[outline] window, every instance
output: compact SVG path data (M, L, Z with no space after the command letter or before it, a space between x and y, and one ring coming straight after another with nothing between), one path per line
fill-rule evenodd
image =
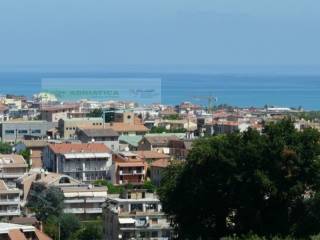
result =
M18 134L27 134L28 132L28 130L21 129L23 130L18 130Z
M41 134L41 130L39 129L34 129L30 132L33 134Z
M154 231L151 233L151 237L154 238L158 237L158 232Z
M158 224L158 219L156 218L152 218L151 221L152 224Z
M12 135L16 132L13 130L5 130L5 134L8 135Z

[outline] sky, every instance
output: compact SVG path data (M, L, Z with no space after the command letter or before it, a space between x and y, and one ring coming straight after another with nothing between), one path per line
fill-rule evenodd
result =
M314 0L30 0L26 1L12 0L0 0L0 66L31 65L136 65L142 64L157 65L169 64L194 65L257 65L261 66L302 65L320 65L320 0Z

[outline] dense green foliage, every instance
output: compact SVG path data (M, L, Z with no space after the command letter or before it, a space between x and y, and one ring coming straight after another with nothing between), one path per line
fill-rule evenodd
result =
M94 183L94 185L101 186L106 186L108 190L108 194L119 194L123 192L124 191L124 187L122 186L116 186L106 180L96 180Z
M71 237L67 240L102 240L103 237L103 233L102 224L91 223L91 222L83 225L82 228L72 234Z
M26 161L27 162L29 170L31 168L30 161L31 157L31 153L29 149L26 149L22 151L18 154L22 155L22 156Z
M36 215L37 219L42 220L40 221L45 221L47 220L49 216L53 216L60 217L62 213L64 201L63 203L64 197L64 196L62 192L61 192L59 188L53 187L46 188L43 184L37 183L33 185L29 195L27 207L33 211Z
M286 236L305 237L320 233L320 209L318 192L320 185L320 133L313 129L307 129L299 133L290 120L284 120L278 123L272 123L266 126L262 134L250 129L243 133L215 136L198 140L189 154L186 164L170 166L165 173L159 192L164 210L173 217L176 229L180 239L213 239L234 234L240 236L251 232L260 236Z
M103 110L100 108L96 109L93 109L89 114L88 112L87 117L102 117L103 113Z
M12 153L12 148L10 144L2 142L0 142L0 154L8 154Z
M179 116L179 114L173 114L169 115L163 116L163 119L168 120L181 120L182 118L183 117Z

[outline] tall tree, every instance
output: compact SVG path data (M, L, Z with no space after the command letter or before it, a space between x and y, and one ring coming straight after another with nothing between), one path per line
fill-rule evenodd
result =
M43 184L39 183L38 183L33 184L33 185L29 195L27 207L31 209L31 210L35 212L37 219L44 221L50 216L53 216L60 217L62 213L63 207L63 203L64 197L62 192L58 188L54 187L52 187L46 188Z
M251 231L260 235L297 234L296 223L302 220L297 217L302 213L306 213L308 199L312 202L314 193L320 188L320 147L319 143L320 137L319 132L313 129L307 129L299 133L289 119L267 125L262 134L250 128L247 132L205 138L196 142L184 166L176 166L169 168L160 188L159 192L165 211L174 218L175 226L181 238L192 239L200 238L205 239L217 238L232 233L244 234Z

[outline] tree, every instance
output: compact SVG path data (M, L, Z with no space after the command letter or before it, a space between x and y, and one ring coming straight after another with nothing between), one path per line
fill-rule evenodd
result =
M269 236L282 235L298 235L302 232L306 235L314 234L313 229L297 228L297 224L301 222L301 216L308 215L308 209L312 209L311 206L320 206L315 204L313 195L319 190L320 184L320 136L319 132L313 129L307 129L299 133L289 118L278 123L272 123L266 126L262 134L250 128L247 132L215 136L198 140L188 156L186 164L169 167L166 171L159 192L160 198L163 204L164 211L173 217L174 225L181 239L210 239L217 238L235 233L241 235L251 232L261 235ZM313 218L317 224L320 223L317 219ZM302 221L311 221L307 218Z
M102 117L103 113L103 110L100 108L96 108L98 109L93 109L89 114L88 112L87 117Z
M79 231L77 230L81 229L81 225L79 220L75 215L71 214L62 214L60 218L61 239L63 239L68 240L74 232Z
M32 167L31 166L30 160L31 158L31 153L29 149L26 149L22 151L21 150L20 154L26 161L28 165L28 168Z
M96 224L91 222L84 225L83 228L74 233L70 238L70 240L101 240L103 236L103 232L102 229L101 224Z
M12 153L12 148L10 144L2 142L0 142L0 154L8 154Z
M60 217L62 213L64 196L60 189L56 187L52 187L46 188L43 184L39 183L36 183L32 185L32 189L29 196L27 207L31 209L36 215L37 219L42 220L40 221L45 221L47 220L49 216L53 216Z

